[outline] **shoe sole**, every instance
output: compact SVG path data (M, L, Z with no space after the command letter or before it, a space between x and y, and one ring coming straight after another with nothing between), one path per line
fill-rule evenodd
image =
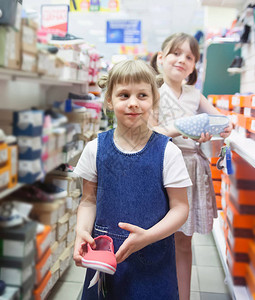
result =
M106 263L101 262L97 261L85 260L83 257L82 259L82 263L83 267L95 269L102 272L113 275L116 271L116 269L112 266Z
M201 136L195 136L189 135L185 133L181 130L175 125L176 129L184 136L192 139L200 139ZM215 137L221 137L220 134L210 134L213 135Z

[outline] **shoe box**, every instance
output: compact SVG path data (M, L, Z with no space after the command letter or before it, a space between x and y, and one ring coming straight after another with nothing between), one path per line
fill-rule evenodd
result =
M20 299L20 291L18 287L16 287L6 286L3 294L2 294L0 299L3 300L16 300ZM29 298L24 298L27 299L31 299Z
M24 223L22 226L7 228L1 228L0 231L1 253L0 257L10 257L23 258L30 255L34 252L34 247L36 236L36 222L32 221Z
M69 194L71 195L66 198L67 210L67 211L71 213L71 214L76 213L77 210L80 202L81 196L80 189L75 189L74 191Z
M69 197L72 193L73 192L76 190L77 186L77 178L75 177L70 177L58 176L50 174L48 174L45 178L45 182L51 183L57 186L62 189L67 191Z
M37 234L36 239L36 250L37 255L36 260L39 261L50 246L52 241L51 228L51 226L44 225L44 229L42 233Z
M4 143L0 143L0 190L7 188L7 187L10 188L16 185L17 184L17 180L18 168L17 170L18 158L17 145L7 145L7 144L3 142Z

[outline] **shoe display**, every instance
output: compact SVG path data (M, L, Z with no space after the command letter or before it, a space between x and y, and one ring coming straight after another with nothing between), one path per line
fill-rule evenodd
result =
M36 202L52 202L54 199L53 195L49 194L48 193L37 186L35 185L28 185L30 186L25 186L21 188L17 191L12 194L15 197L19 199L23 199L27 201Z
M62 124L68 123L66 122L68 121L67 117L62 114L55 111L51 109L47 109L45 112L46 117L48 114L51 118L52 125L53 127L57 127L61 125Z
M85 40L83 38L79 38L71 34L67 33L66 34L65 36L52 35L52 39L51 37L50 43L54 45L67 45L80 44L85 43Z
M0 208L0 228L12 227L17 226L23 224L24 221L22 216L20 214L17 209L16 210L13 203L9 201L10 202L5 202L1 203Z
M236 56L231 64L227 70L228 72L233 73L240 73L242 72L243 62L243 58L239 56Z
M43 183L38 181L33 185L35 186L39 189L43 191L49 195L50 195L51 198L55 199L59 199L63 198L67 196L67 191L51 183L47 183L43 182Z
M78 177L78 175L72 171L75 169L70 165L68 164L62 164L54 170L50 172L50 174L62 176L69 177Z
M116 271L117 264L116 259L114 252L114 248L112 239L108 236L104 235L103 236L99 236L94 239L96 243L96 249L92 249L90 245L88 244L83 244L82 247L87 248L86 252L82 258L82 265L87 268L89 268L109 274L113 275Z
M207 132L211 135L215 136L220 134L220 133L224 131L224 128L228 127L229 123L229 119L226 116L222 115L208 115L207 113L203 113L201 114L195 115L190 117L186 117L175 120L174 125L179 132L183 135L193 139L198 139L200 138L202 133L207 133Z

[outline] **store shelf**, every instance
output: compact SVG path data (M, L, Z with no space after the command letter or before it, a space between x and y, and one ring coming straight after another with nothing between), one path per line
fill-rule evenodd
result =
M13 80L28 81L41 84L44 85L67 86L78 85L83 85L88 83L82 81L76 80L61 80L57 78L46 76L42 76L37 73L27 72L19 70L14 70L2 68L0 68L0 79L3 80Z
M0 200L6 197L23 186L26 184L22 183L18 183L12 188L6 189L1 192L0 193Z
M244 137L234 130L233 130L227 140L230 142L231 150L234 151L247 161L250 164L254 167L255 167L255 141L251 139L244 138Z
M220 257L221 261L226 277L226 279L225 279L231 294L233 300L252 300L252 298L246 286L234 286L233 281L227 265L226 258L226 250L224 245L226 245L223 233L220 227L219 220L219 218L215 219L214 220L214 224L213 231L212 231L217 249Z

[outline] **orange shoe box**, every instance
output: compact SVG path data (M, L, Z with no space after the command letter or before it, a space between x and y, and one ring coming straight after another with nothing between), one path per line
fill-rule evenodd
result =
M248 264L249 263L243 262L239 262L235 261L234 257L228 245L228 243L226 243L226 259L228 267L234 283L236 285L246 285L246 282L245 277Z
M216 105L218 98L219 100L219 95L208 95L207 98L210 103L214 106Z
M236 153L237 152L232 151L232 159L234 171L234 175L230 175L231 179L234 179L234 181L239 179L250 180L255 182L255 168L247 162L240 156Z
M250 265L248 265L247 268L246 277L245 275L247 285L250 293L252 297L252 299L254 299L255 300L255 272L252 266Z
M51 251L49 248L46 253L43 256L39 262L37 263L35 267L36 271L36 285L39 285L42 280L46 274L50 269L52 265L52 262Z
M220 179L221 181L222 170L220 170L215 166L217 165L210 165L210 167L212 175L212 179Z
M43 255L50 246L51 244L51 227L47 225L44 225L45 227L43 232L39 234L37 234L36 239L37 258L37 262L38 261L42 258Z
M215 194L220 194L221 192L221 180L213 180L213 183Z
M8 188L12 188L13 187L17 184L18 178L18 150L17 145L10 145L12 146L8 146L8 160L10 167L10 178L8 186Z
M248 95L250 96L245 96L244 103L244 107L253 108L255 108L255 95Z
M234 233L235 229L249 229L249 231L252 231L253 228L255 223L255 215L241 214L239 214L235 207L233 205L229 200L230 199L225 198L226 202L226 213L228 220L231 225L232 228Z
M221 195L216 195L216 205L218 210L221 210L222 208L222 206L221 197L222 199Z
M10 179L10 167L11 166L7 165L3 167L0 167L0 191L5 189L8 188L9 183Z
M248 131L255 133L255 118L248 118L247 123L247 127Z
M254 239L251 243L250 241L249 248L249 253L250 261L254 269L255 269L255 242Z
M34 300L42 300L46 299L52 287L51 280L51 273L49 270L47 273L40 284L34 291Z
M0 142L0 167L2 167L6 165L8 161L8 149L7 144L2 142L1 144Z

